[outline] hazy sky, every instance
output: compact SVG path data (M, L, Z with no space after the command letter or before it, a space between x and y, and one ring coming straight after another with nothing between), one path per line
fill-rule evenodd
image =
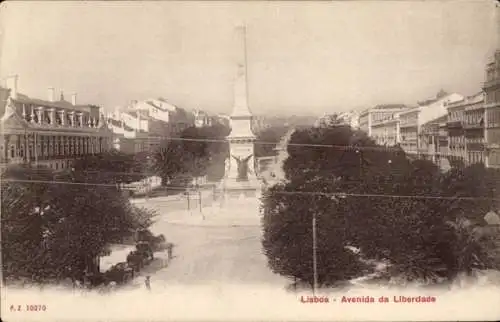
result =
M19 74L19 91L34 97L46 98L48 86L64 91L68 98L72 92L77 92L79 102L97 104L110 109L134 99L145 99L161 96L181 107L203 109L216 112L230 112L233 99L233 80L236 73L236 59L239 48L233 27L244 22L247 26L249 94L250 109L257 114L277 112L302 113L319 113L365 107L382 103L413 103L433 95L441 88L469 95L479 90L484 78L484 67L497 45L499 25L495 17L498 13L493 0L473 0L469 1L432 1L258 2L159 2L16 2L3 3L0 19L2 26L0 76Z

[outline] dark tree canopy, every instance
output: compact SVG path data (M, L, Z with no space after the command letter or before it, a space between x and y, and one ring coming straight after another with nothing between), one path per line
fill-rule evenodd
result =
M224 161L228 154L228 144L224 139L229 133L229 128L221 124L216 124L212 126L202 127L190 127L185 129L181 134L179 139L167 139L162 142L160 148L154 155L156 171L160 176L164 185L174 181L180 178L185 182L193 177L206 176L212 180L218 180L222 178L224 174Z
M275 150L276 145L277 145L287 132L289 129L289 127L284 125L276 125L264 129L256 134L256 141L254 145L254 152L256 157L274 156L278 154Z
M278 273L311 283L312 265L311 225L313 216L317 217L319 279L321 284L328 285L366 273L366 266L361 258L346 250L347 246L357 247L366 258L391 262L390 276L403 276L407 279L432 280L452 279L460 272L470 273L474 269L491 268L495 265L487 245L471 237L471 229L464 228L464 222L482 225L487 211L499 208L495 199L498 194L499 172L480 165L456 168L444 174L433 162L421 160L410 161L400 148L388 148L379 146L363 133L353 130L347 126L334 126L323 128L313 128L296 131L292 136L288 150L289 156L284 165L287 182L269 189L263 197L264 211L264 234L263 245L271 268ZM473 199L456 199L467 196Z
M79 175L77 180L83 179L91 182L112 183L129 183L139 181L147 176L150 171L148 167L147 153L133 154L127 154L116 150L112 150L101 154L91 155L87 155L76 159L73 163L73 171Z
M77 182L82 174L75 172L56 175L46 168L12 167L2 174L2 193L1 197L2 225L2 249L4 277L9 278L25 277L32 280L47 281L69 277L76 278L87 272L98 270L96 258L109 243L117 243L137 229L147 228L152 222L153 213L133 207L115 186L111 185Z

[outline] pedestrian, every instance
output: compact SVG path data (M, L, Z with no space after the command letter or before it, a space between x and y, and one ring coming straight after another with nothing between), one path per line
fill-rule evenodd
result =
M150 276L146 276L145 281L145 285L148 291L151 290L150 283Z
M172 258L172 252L173 244L171 243L169 243L167 248L168 256L168 257L169 262Z

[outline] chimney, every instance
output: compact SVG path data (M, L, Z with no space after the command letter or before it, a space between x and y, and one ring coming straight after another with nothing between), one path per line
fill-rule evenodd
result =
M10 95L13 99L17 99L18 95L18 75L14 75L9 77L6 79L6 87L11 90Z
M78 94L74 93L73 92L71 100L73 106L74 104L74 107L77 103L77 95Z
M64 101L64 95L63 91L61 91L60 96L60 101Z
M50 102L54 102L55 100L55 92L54 88L48 88L48 99Z

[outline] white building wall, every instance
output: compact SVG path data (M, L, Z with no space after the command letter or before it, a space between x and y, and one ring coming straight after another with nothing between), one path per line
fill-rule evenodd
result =
M459 101L465 98L463 96L455 93L448 95L437 101L428 105L419 107L420 111L418 119L418 123L419 127L424 124L434 119L436 119L447 114L447 108L446 103L450 103Z

